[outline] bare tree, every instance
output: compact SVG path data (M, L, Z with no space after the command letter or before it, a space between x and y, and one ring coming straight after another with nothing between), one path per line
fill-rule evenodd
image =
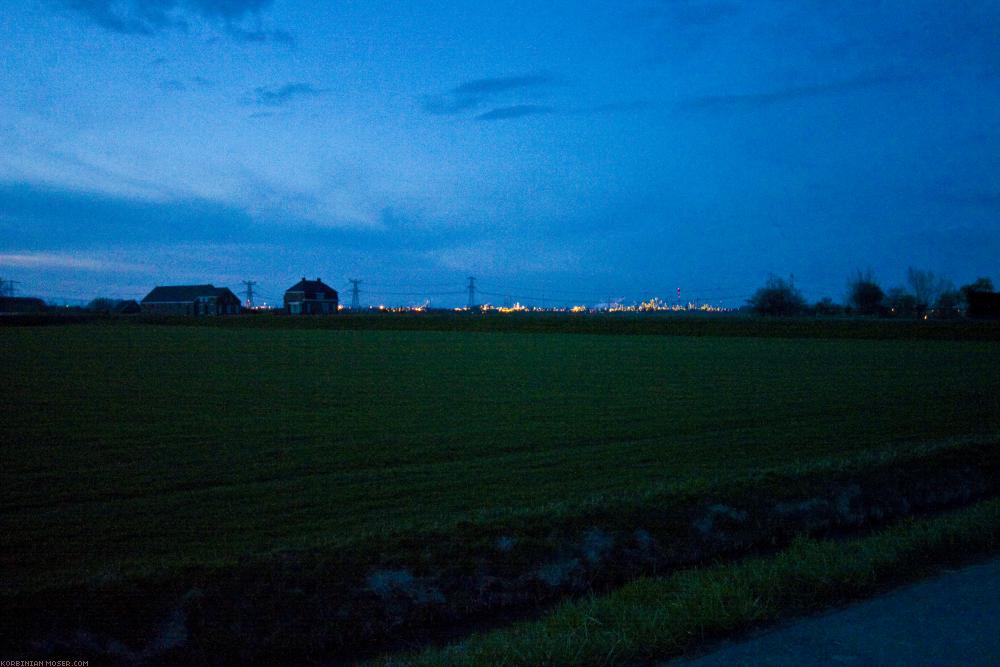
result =
M917 302L915 297L899 285L890 289L886 295L885 302L891 316L909 318L915 317L917 313Z
M937 304L942 294L947 292L954 291L954 285L946 278L936 276L933 272L919 270L909 267L907 273L907 279L916 301L918 315L922 315L931 307Z

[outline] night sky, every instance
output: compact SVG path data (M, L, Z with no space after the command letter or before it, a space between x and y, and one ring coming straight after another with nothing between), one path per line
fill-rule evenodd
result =
M982 275L1000 277L1000 0L664 0L660 2L421 2L249 0L27 0L5 3L0 18L0 276L19 281L19 294L58 299L143 296L153 285L210 282L235 289L248 278L272 301L302 276L318 277L345 293L348 278L361 278L365 302L462 304L466 276L475 275L482 291L544 305L675 296L737 306L772 273L793 277L808 299L843 299L849 274L869 267L886 288L903 283L907 266L934 271L962 284Z

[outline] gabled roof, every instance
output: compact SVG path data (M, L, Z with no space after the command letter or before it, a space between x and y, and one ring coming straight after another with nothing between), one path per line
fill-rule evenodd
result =
M190 302L202 297L220 297L232 292L226 287L216 287L210 284L202 285L158 286L142 299L142 303L153 303Z
M329 297L337 297L337 291L325 284L318 278L315 280L308 280L304 277L299 282L286 290L286 292L322 292Z

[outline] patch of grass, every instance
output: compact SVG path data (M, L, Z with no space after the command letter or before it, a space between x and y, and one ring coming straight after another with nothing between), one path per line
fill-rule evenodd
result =
M858 600L895 585L928 575L941 567L995 552L1000 548L1000 500L994 499L929 519L912 519L868 536L841 541L798 539L786 550L772 556L716 566L681 571L669 577L638 579L609 595L568 602L536 621L520 623L506 629L476 636L453 646L412 655L384 658L371 664L426 666L573 665L623 665L651 663L673 657L715 640L783 619Z
M1000 348L993 343L954 341L622 336L256 328L219 321L218 326L179 327L94 325L0 328L0 377L8 397L0 437L0 528L5 592L238 563L243 556L287 550L340 548L364 536L438 529L473 518L577 507L596 497L637 496L666 487L687 488L867 453L905 451L921 443L966 434L993 436L1000 431Z

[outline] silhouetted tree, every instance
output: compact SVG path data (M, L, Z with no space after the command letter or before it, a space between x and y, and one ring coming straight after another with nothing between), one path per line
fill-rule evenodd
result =
M830 297L824 297L813 306L813 309L816 314L820 316L831 316L843 314L845 308L840 304L835 303Z
M885 295L870 270L863 273L859 270L853 278L848 283L849 292L848 299L850 305L859 313L865 315L879 314L883 312Z
M972 283L962 286L959 291L965 303L966 313L970 318L995 318L1000 317L1000 293L995 292L993 282L987 277L981 277Z
M886 294L884 301L885 305L888 310L888 314L894 317L917 317L917 301L915 297L899 285L890 289Z
M960 313L963 299L961 293L953 288L946 289L939 293L934 305L934 313L935 317L944 318L950 318L957 317Z
M758 289L748 301L754 312L764 315L788 316L802 313L806 308L806 301L791 282L770 274L764 287Z
M909 267L907 273L907 279L917 303L917 316L923 316L925 312L936 304L942 293L954 289L953 283L946 278L936 276L933 272L919 270Z
M90 301L85 308L86 310L95 312L108 313L114 310L119 301L116 299L102 297L98 297Z
M962 286L959 291L967 304L969 300L969 294L973 292L993 292L995 289L991 279L987 277L980 277L972 283Z

